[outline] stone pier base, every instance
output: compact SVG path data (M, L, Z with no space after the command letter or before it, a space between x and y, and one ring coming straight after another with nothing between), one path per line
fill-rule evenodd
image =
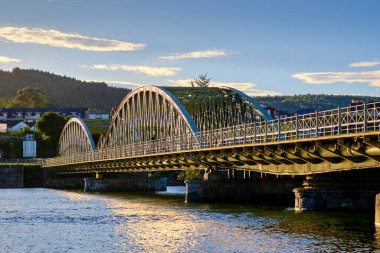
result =
M375 196L378 191L372 190L346 189L302 188L295 188L293 191L295 195L295 210L298 211L329 210L338 210L361 211L368 211L373 210L375 200Z
M83 189L83 187L84 183L83 178L46 178L44 181L44 187L48 188L59 189Z
M380 227L380 194L377 194L375 200L375 225L378 227Z
M310 210L334 210L357 211L363 211L372 212L374 208L376 194L380 192L380 182L378 179L380 175L380 169L371 169L369 170L365 170L341 172L336 172L312 175L307 175L303 184L303 188L298 188L294 189L295 199L295 210L299 211Z
M23 173L24 175L24 169L22 165L1 165L0 168L0 188L23 188L24 184L24 178Z
M207 173L204 180L186 180L186 203L209 202L215 202L238 203L238 202L282 204L292 204L294 201L294 196L292 192L292 189L300 186L300 182L292 179L264 179L250 180L226 179L222 178L216 172L215 174Z
M167 188L167 178L163 177L133 177L129 178L84 178L84 192L106 192L129 191L165 191Z

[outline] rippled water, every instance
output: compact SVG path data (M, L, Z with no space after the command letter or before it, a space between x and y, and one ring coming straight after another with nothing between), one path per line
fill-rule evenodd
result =
M360 214L326 213L294 213L290 208L280 207L260 207L248 205L206 204L183 204L183 197L169 194L140 195L128 194L87 194L78 192L42 189L0 189L0 252L143 252L293 252L372 252L380 248L380 232L375 229L372 216ZM178 192L178 188L169 188L169 192L174 193Z

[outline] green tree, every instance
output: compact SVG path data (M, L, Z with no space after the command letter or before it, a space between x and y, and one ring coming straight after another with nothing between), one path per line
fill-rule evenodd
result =
M0 107L8 107L10 105L11 101L11 99L4 98L0 98Z
M211 81L212 78L208 78L207 75L207 73L203 74L201 74L197 77L191 80L190 83L192 87L208 87L210 85Z
M50 112L44 114L36 123L37 133L41 135L42 137L39 142L39 157L48 157L55 156L56 154L58 144L61 133L65 125L69 118L56 113Z
M23 146L23 139L17 136L13 136L11 137L0 141L0 160L3 159L18 159L22 158Z
M44 92L37 88L35 89L27 87L26 87L17 91L17 93L16 97L12 99L11 104L10 102L11 107L15 107L18 108L23 107L30 108L45 107L49 104L48 100L45 95Z
M179 171L177 175L177 179L182 181L185 180L191 180L202 179L203 177L203 170L189 169L190 170L185 170Z

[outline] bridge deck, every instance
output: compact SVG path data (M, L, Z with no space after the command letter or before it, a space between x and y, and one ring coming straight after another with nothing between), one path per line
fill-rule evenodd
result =
M171 137L160 140L154 140L125 145L119 145L109 148L67 156L59 157L47 160L44 166L52 169L57 173L76 173L105 171L112 172L121 172L175 170L194 168L211 168L218 169L233 168L244 169L276 174L290 174L295 175L344 170L380 167L380 102L352 107L342 108L304 115L298 115L284 119L257 122L252 124L247 124Z

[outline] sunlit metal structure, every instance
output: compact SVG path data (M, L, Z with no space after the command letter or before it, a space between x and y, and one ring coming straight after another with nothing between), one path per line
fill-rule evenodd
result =
M61 156L71 155L80 153L93 152L95 151L96 147L91 134L86 125L81 119L77 118L71 118L66 124L61 134L58 145L58 155Z
M195 143L199 142L196 136L197 132L243 124L248 124L257 121L267 120L271 119L267 112L256 102L252 98L241 92L231 88L201 87L164 87L146 86L136 89L128 94L117 109L113 115L111 123L107 134L102 137L98 145L99 149L114 147L120 145L126 145L160 139L171 138L175 136L187 136L182 141Z
M371 103L272 120L256 102L239 91L227 88L209 88L151 87L137 88L127 96L113 115L108 132L101 140L96 150L88 130L80 120L73 119L68 122L63 131L59 146L59 157L48 159L44 165L58 173L121 172L180 170L192 168L205 169L222 169L233 168L280 175L301 175L326 172L380 167L380 102Z

